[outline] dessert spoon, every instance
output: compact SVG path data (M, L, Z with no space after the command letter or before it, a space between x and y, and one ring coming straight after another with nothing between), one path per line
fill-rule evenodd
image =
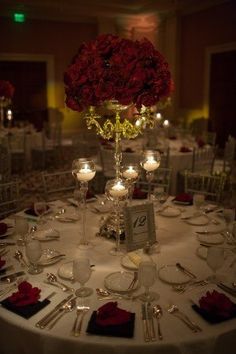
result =
M161 341L163 338L160 326L160 321L159 321L163 314L162 309L160 305L155 305L153 308L153 317L155 317L157 321L158 329L158 336Z

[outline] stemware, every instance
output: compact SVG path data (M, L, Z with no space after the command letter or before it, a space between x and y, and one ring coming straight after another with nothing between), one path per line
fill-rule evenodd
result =
M161 160L161 156L159 152L158 151L146 150L144 152L140 163L142 167L146 172L146 177L148 184L148 200L150 203L151 199L151 182L153 181L154 177L154 172L160 165Z
M127 182L119 178L115 178L117 179L110 180L106 183L105 190L105 191L107 198L113 202L114 216L115 231L116 237L116 243L115 247L111 249L110 254L117 256L123 254L120 247L121 221L121 201L125 201L127 199L128 193L128 186Z
M235 217L235 210L232 208L224 208L223 211L223 215L225 220L226 226L226 233L227 239L229 242L233 241L233 237L232 230L233 224Z
M129 188L129 202L130 206L132 202L132 198L134 189L134 185L138 178L139 172L139 168L137 164L127 164L122 167L122 176L127 180Z
M224 248L215 246L211 246L213 247L209 247L207 253L207 263L213 272L213 275L208 278L208 281L215 283L220 280L216 274L216 271L222 267L224 262Z
M205 195L200 193L195 193L193 196L193 203L194 207L198 210L202 210L201 209L203 206L205 202Z
M154 285L155 281L156 281L157 273L156 265L154 262L150 261L144 261L139 263L138 276L139 282L141 286L144 286L145 290L144 294L139 295L139 299L143 301L148 302L156 300L160 297L159 296L156 292L150 292L149 288Z
M29 228L28 222L25 218L18 216L15 219L15 230L18 236L17 243L20 247L21 246L25 245L25 238L28 232L28 228Z
M41 266L37 263L40 258L42 254L42 249L40 241L30 238L31 239L27 240L25 248L26 254L27 257L30 263L30 265L28 269L28 272L33 275L41 273L43 271L43 267Z
M86 198L88 190L88 182L93 179L96 173L95 165L93 161L88 159L82 158L78 159L77 159L72 162L72 174L80 183L80 193L81 191L80 197L82 194L82 202L81 200L82 208L82 235L81 239L79 243L79 248L83 249L87 249L92 247L93 245L87 240L85 226L86 228Z
M85 297L90 296L93 292L92 288L86 287L84 286L89 279L92 271L91 268L89 259L85 257L81 257L76 259L73 261L73 278L80 283L81 287L80 288L76 290L75 295L79 297Z

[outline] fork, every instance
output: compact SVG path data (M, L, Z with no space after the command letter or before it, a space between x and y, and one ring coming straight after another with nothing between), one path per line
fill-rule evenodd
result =
M170 314L172 314L178 318L183 322L194 332L198 332L202 331L202 329L186 315L181 311L179 309L176 305L172 304L170 304L167 310Z
M136 270L134 273L134 276L129 286L128 287L129 290L133 289L134 286L138 278L138 273Z
M74 336L79 336L81 333L81 331L83 323L84 318L86 314L90 309L90 307L88 306L77 306L77 311L80 310L81 310L81 318L79 323L74 332Z

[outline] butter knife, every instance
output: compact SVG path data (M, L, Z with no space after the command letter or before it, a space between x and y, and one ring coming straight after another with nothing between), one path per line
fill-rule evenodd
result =
M142 318L143 326L143 330L144 338L145 342L149 342L150 340L150 335L148 325L147 317L147 313L145 304L142 304L141 306Z
M0 278L0 281L6 281L7 279L13 277L11 276L18 277L25 274L25 272L23 271L17 271L19 272L11 273Z
M179 263L176 263L176 267L181 271L187 275L191 278L197 278L195 274L194 274L184 267Z
M233 289L222 283L217 283L217 286L223 290L231 295L231 296L236 297L236 290Z
M217 230L213 231L204 230L202 231L195 231L196 233L202 235L200 234L204 235L219 234L223 232L224 232L224 230L218 231L220 230L216 231Z
M59 304L55 306L53 310L52 310L45 316L39 321L36 323L36 327L38 327L42 329L44 329L49 322L50 322L53 317L54 319L54 315L59 311L61 307L73 297L73 293L66 298L62 300Z
M151 304L149 301L146 306L147 306L147 313L149 324L150 331L150 335L151 341L156 341L155 327L154 326L153 313L152 309Z

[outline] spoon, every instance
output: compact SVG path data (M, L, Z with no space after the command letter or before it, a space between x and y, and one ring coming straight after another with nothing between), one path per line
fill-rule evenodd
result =
M20 250L16 250L14 256L19 262L22 266L23 267L27 266L28 268L28 265L23 256L22 252Z
M51 283L56 283L61 286L63 291L67 291L68 290L72 292L76 291L73 289L75 288L72 288L63 283L62 283L59 281L58 280L56 275L52 273L47 273L47 280ZM64 290L65 289L67 290Z
M133 296L126 294L128 295L122 295L118 293L114 293L102 288L97 288L96 291L97 295L98 295L107 300L108 299L114 299L112 298L119 299L133 299ZM101 301L101 298L100 299Z
M162 307L161 309L160 305L155 305L153 308L153 317L156 318L158 327L158 336L161 341L163 338L161 331L160 325L160 321L159 320L162 316L163 312L162 311Z

